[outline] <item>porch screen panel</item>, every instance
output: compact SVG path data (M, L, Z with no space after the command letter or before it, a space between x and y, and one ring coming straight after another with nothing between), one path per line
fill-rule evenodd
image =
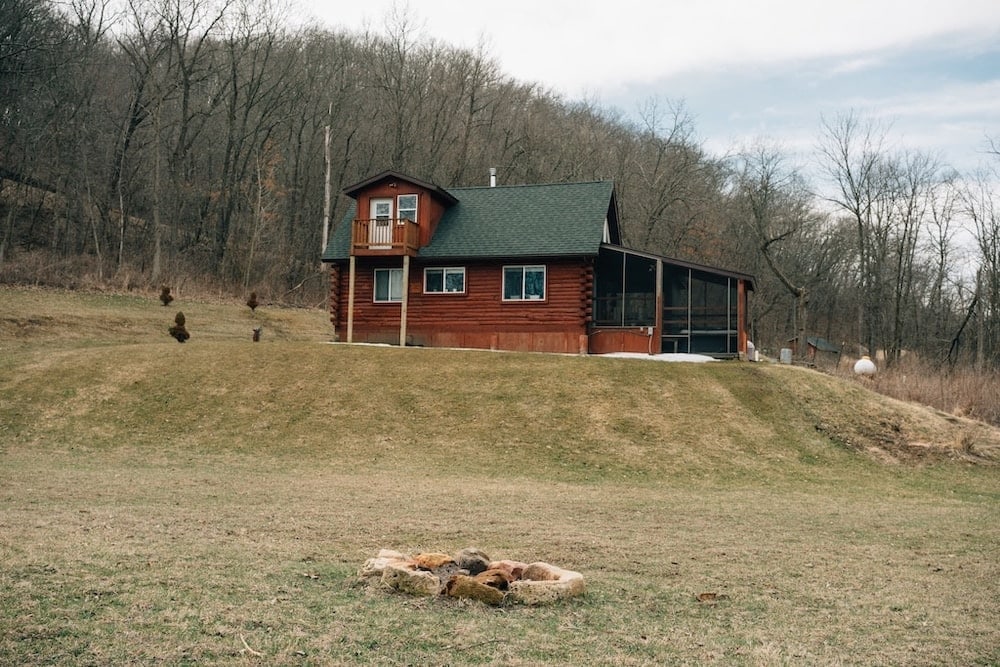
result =
M730 291L729 278L692 270L691 279L691 318L690 333L691 339L690 348L693 353L724 354L731 353L730 340L735 333L735 321L730 322Z
M663 331L665 335L686 336L689 328L689 270L686 268L665 264L663 274L664 315L663 320Z
M625 254L624 326L656 326L656 260L636 255Z
M632 254L604 248L599 253L595 268L594 324L600 326L628 327L637 326L656 326L656 260Z
M595 273L594 324L600 326L622 326L624 314L624 287L625 283L624 268L624 253L607 249L601 249L595 264Z

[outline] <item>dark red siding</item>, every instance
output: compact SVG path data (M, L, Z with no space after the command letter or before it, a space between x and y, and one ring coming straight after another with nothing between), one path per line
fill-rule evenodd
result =
M590 316L589 308L593 277L592 266L587 260L526 261L461 263L435 263L411 262L408 289L407 343L416 345L575 353L587 353L587 326ZM358 261L356 266L353 341L399 343L401 303L373 303L374 268L401 267L400 259ZM546 298L541 301L503 302L502 297L502 266L519 264L546 265ZM466 291L462 294L423 294L423 279L425 266L442 267L464 266L466 271ZM331 296L331 319L341 340L346 340L349 272L346 265L331 275L331 288L338 296Z
M396 197L400 195L414 194L418 195L417 219L420 229L420 246L428 245L445 210L445 206L428 191L403 180L390 180L382 182L366 190L357 199L357 219L367 219L370 215L370 201L374 198L393 198L393 217L398 217Z

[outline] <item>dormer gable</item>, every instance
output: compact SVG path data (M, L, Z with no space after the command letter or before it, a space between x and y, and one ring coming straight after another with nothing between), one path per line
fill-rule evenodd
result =
M622 245L621 233L618 216L618 206L615 192L612 190L611 196L606 217L604 221L603 234L602 242L615 245Z
M403 226L410 220L419 227L416 250L429 244L444 212L458 201L452 194L439 186L395 171L386 171L346 188L343 193L357 201L356 221L368 221L371 230L369 234L374 242L369 244L373 249L378 247L378 227L385 227L387 233L391 233L391 225Z
M385 181L389 187L397 187L402 182L432 194L447 205L457 203L457 199L443 188L434 184L391 170L387 170L344 189L344 194L357 200L359 195L367 189L378 185Z

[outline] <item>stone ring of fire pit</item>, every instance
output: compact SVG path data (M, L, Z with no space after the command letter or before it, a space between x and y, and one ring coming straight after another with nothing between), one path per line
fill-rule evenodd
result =
M582 574L542 562L526 563L509 560L492 560L477 548L466 548L453 555L438 553L421 553L411 557L397 551L383 549L364 563L358 574L363 582L380 584L393 590L417 595L434 596L443 594L451 597L473 599L496 606L509 601L531 605L543 604L580 595L586 591Z

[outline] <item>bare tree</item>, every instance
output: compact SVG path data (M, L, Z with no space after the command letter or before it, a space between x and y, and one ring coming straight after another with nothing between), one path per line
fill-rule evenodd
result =
M959 305L954 288L960 279L956 274L959 250L956 246L955 240L958 229L959 202L958 177L955 172L943 174L939 187L934 188L929 194L924 253L928 258L928 268L926 303L927 316L929 324L924 343L927 348L932 350L936 347L942 352L941 348L950 342L952 319ZM942 360L947 355L939 354Z
M803 235L805 227L814 223L817 218L811 207L811 196L797 172L786 167L783 155L776 149L759 143L743 152L740 158L741 167L737 181L738 193L743 201L747 220L759 244L759 250L770 270L794 299L796 306L795 320L799 354L805 354L805 339L808 328L808 305L809 291L804 280L792 277L777 253L782 244ZM822 279L821 275L814 274L812 279Z
M424 106L429 97L430 69L437 47L432 43L423 46L419 44L415 20L408 9L394 5L385 19L384 33L366 33L365 38L366 50L372 66L370 83L374 113L385 113L385 122L389 130L389 168L406 169L418 136L419 119L424 116Z
M1000 176L1000 171L994 165L978 172L970 181L962 196L964 211L971 223L978 253L977 262L975 305L978 320L976 365L981 369L988 367L995 368L1000 364L1000 208L994 186Z
M638 248L676 256L685 255L685 245L698 245L696 238L707 229L705 204L721 186L721 171L707 159L693 138L693 121L683 104L650 99L641 110L642 125L639 129L630 167L630 178L625 182L623 199L629 200L627 212L631 222L627 230L627 240Z
M858 294L858 341L873 355L879 347L882 318L881 309L883 285L880 277L883 272L887 246L889 208L886 189L885 139L887 130L871 121L863 121L852 111L831 121L823 120L822 127L823 134L819 148L822 164L836 191L827 199L851 218L855 226L857 248L856 287Z
M915 272L918 265L921 234L925 229L937 192L944 186L941 174L941 166L937 159L927 153L919 151L909 151L902 154L892 162L891 181L889 191L893 201L893 218L891 228L892 256L891 291L892 306L891 321L887 350L887 357L890 362L898 360L908 342L916 343L916 332L920 322L916 316L918 309Z

